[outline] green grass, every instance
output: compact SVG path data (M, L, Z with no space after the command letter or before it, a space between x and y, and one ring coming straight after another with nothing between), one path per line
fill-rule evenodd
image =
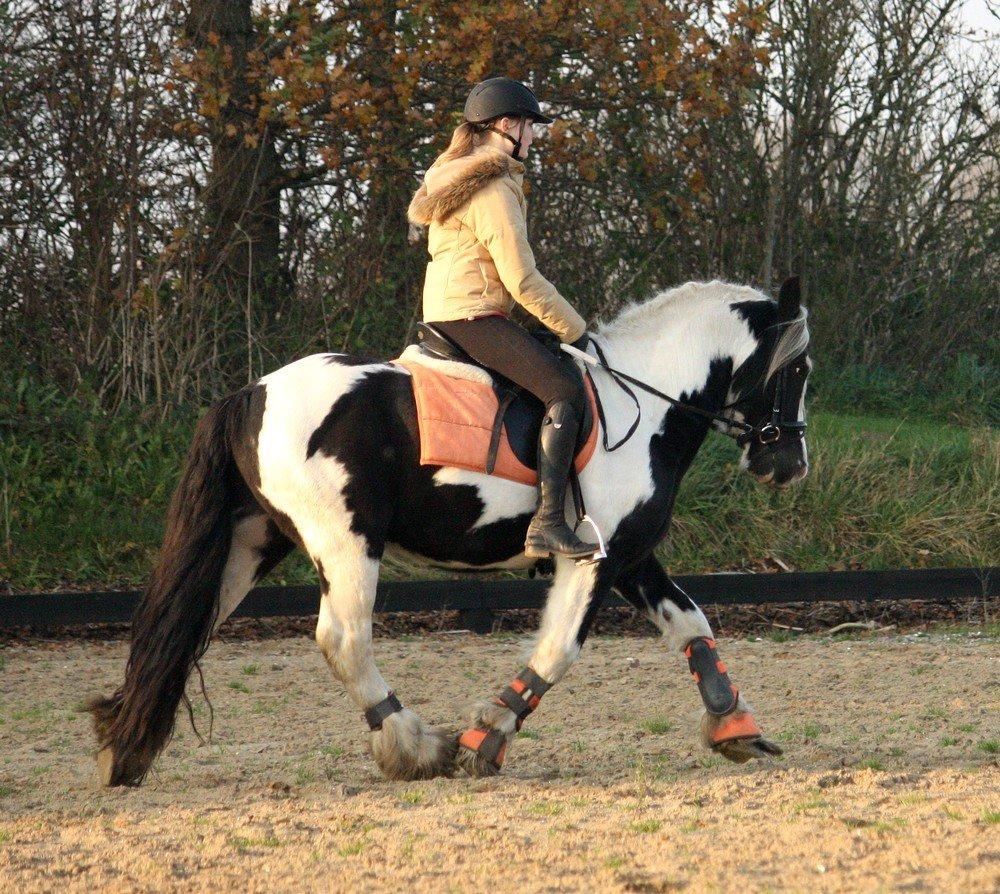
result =
M683 483L663 555L676 573L745 568L749 561L773 555L799 570L992 565L1000 559L995 533L1000 502L1000 440L992 428L962 428L929 418L896 418L818 410L810 414L809 449L812 471L805 483L784 493L761 487L737 469L738 451L727 439L710 436ZM66 585L137 586L146 580L162 536L162 519L192 433L195 412L176 412L165 420L133 409L110 413L93 405L58 397L52 388L32 387L10 396L0 395L0 417L12 419L0 439L0 576L14 590L56 589ZM269 579L276 583L314 582L315 574L307 559L296 552ZM388 561L386 577L448 575Z
M663 734L668 732L672 729L672 724L664 718L660 717L655 717L647 720L642 723L642 728L646 731L652 734L657 735Z
M265 847L278 847L281 843L277 838L273 837L252 838L241 836L231 836L230 839L232 846L242 853L256 848Z
M1000 741L994 740L988 740L978 743L978 748L983 751L989 754L995 754L1000 753Z

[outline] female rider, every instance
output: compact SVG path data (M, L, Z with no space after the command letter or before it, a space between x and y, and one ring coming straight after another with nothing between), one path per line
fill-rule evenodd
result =
M582 385L549 349L508 316L516 301L562 340L584 349L587 341L585 321L551 283L538 272L527 238L525 197L522 190L523 164L533 139L533 123L550 124L553 119L542 114L536 97L524 84L498 76L474 86L466 102L463 122L454 132L449 146L434 162L409 206L409 220L428 228L429 261L423 293L423 319L434 324L474 359L518 384L541 400L546 410L539 438L538 465L541 498L527 532L525 551L529 557L547 557L554 553L577 558L592 555L598 547L580 540L565 522L564 503L568 477L585 403Z

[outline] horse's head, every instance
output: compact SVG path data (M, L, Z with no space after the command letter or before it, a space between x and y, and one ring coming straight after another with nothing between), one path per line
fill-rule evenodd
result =
M805 437L805 391L812 363L808 355L809 338L805 308L801 306L799 280L795 277L785 281L780 290L778 302L753 302L759 305L750 326L758 343L752 354L737 370L733 380L735 417L753 428L737 440L743 449L740 465L760 482L781 489L802 480L808 474L808 461Z

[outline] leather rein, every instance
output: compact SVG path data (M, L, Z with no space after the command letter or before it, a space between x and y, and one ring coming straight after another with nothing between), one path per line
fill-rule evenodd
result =
M623 446L633 435L641 422L642 414L640 403L630 384L668 403L682 411L724 424L726 428L723 433L734 439L741 448L754 440L766 445L774 443L786 432L800 438L804 436L807 425L805 421L798 418L798 406L792 414L786 414L789 394L788 383L788 367L794 360L783 366L775 375L774 396L770 418L756 427L736 418L729 411L737 408L748 400L748 394L726 405L718 412L709 411L673 397L638 379L610 366L602 348L593 336L588 337L598 355L597 359L584 352L563 344L562 348L585 362L585 370L593 388L602 430L603 447L609 453ZM599 393L590 371L589 366L597 366L605 370L622 391L632 400L636 409L636 417L625 435L613 445L609 444L607 423Z

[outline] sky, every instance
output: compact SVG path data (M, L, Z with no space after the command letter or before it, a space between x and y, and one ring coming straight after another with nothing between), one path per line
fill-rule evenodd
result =
M969 27L977 29L985 29L991 31L994 35L1000 32L1000 0L965 0L961 13L965 22Z

